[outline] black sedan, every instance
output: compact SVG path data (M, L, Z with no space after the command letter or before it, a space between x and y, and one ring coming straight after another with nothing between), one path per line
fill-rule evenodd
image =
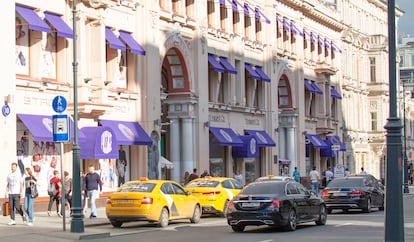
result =
M323 200L307 190L300 184L294 181L279 181L269 180L267 181L253 182L246 186L233 200L229 202L227 212L227 222L235 232L240 232L244 231L245 227L251 225L258 226L262 225L275 226L281 226L290 231L295 231L298 223L314 222L318 225L325 225L327 218L327 210Z
M329 183L321 193L322 198L325 202L328 209L328 213L331 213L332 209L341 209L346 212L350 209L361 209L367 213L371 212L372 208L377 208L380 210L384 210L384 190L380 186L378 182L373 182L368 177L362 176L349 176L351 177L336 178Z

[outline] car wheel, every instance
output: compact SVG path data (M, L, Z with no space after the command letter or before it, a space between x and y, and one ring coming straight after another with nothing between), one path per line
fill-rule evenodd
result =
M113 227L118 228L122 226L123 222L115 220L110 220L110 224L111 223Z
M245 228L245 226L243 225L232 225L231 227L234 232L243 232Z
M220 215L221 217L225 218L226 216L228 204L228 200L226 200L224 204L223 211Z
M316 225L325 225L327 220L327 210L325 206L323 205L321 205L319 211L319 216L317 221L315 221Z
M165 208L163 208L161 212L160 217L158 223L160 227L164 227L168 226L169 222L169 213L167 209Z
M297 218L296 213L294 209L291 209L289 212L288 218L288 222L286 226L285 227L286 230L290 231L294 231L296 230L297 222Z
M366 206L363 210L363 212L368 213L370 213L372 208L371 201L370 197L369 199L368 197Z
M384 196L382 202L382 203L380 207L379 206L379 211L384 211Z
M327 213L330 214L332 213L332 209L331 208L327 208Z
M192 218L190 220L191 223L199 223L201 215L200 206L198 205L197 204L194 210Z

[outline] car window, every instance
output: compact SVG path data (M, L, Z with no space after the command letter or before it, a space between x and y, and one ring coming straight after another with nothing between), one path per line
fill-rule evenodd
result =
M161 188L161 191L166 194L175 194L174 190L171 184L169 183L164 183Z
M198 180L196 181L192 181L185 186L188 187L214 187L218 186L219 182L218 181L202 180Z
M297 188L294 183L288 183L286 187L286 192L288 195L292 195L299 194L299 190L298 192Z
M234 189L242 189L243 187L243 185L239 182L236 180L231 180L232 184L233 182Z
M229 189L233 189L233 186L231 182L229 181L231 180L225 180L223 181L222 182L222 187Z
M329 187L358 187L363 186L363 181L367 179L361 178L336 178L329 182L330 183L326 186Z
M304 187L300 184L295 184L299 193L299 194L303 194L303 195L307 194L307 191L305 187Z
M182 188L177 185L172 183L173 184L171 184L175 193L175 194L184 195L185 193L185 192Z
M266 182L262 181L264 182L251 183L244 188L240 193L242 195L261 195L265 194L280 195L278 196L284 195L284 190L285 184L284 182L280 183L276 182Z
M156 184L152 183L129 183L125 184L118 189L118 191L123 192L152 192Z

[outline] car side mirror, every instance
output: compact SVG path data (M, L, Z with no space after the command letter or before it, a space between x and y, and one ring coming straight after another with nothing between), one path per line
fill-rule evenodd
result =
M189 191L185 191L185 193L187 196L193 194Z

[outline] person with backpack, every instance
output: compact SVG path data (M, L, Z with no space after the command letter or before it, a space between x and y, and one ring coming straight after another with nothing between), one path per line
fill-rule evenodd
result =
M54 176L50 179L48 187L48 194L50 198L49 200L48 209L48 216L52 216L52 212L51 211L53 203L56 202L56 208L57 214L60 218L63 215L59 212L61 193L61 186L62 188L60 176L58 169L53 171Z

